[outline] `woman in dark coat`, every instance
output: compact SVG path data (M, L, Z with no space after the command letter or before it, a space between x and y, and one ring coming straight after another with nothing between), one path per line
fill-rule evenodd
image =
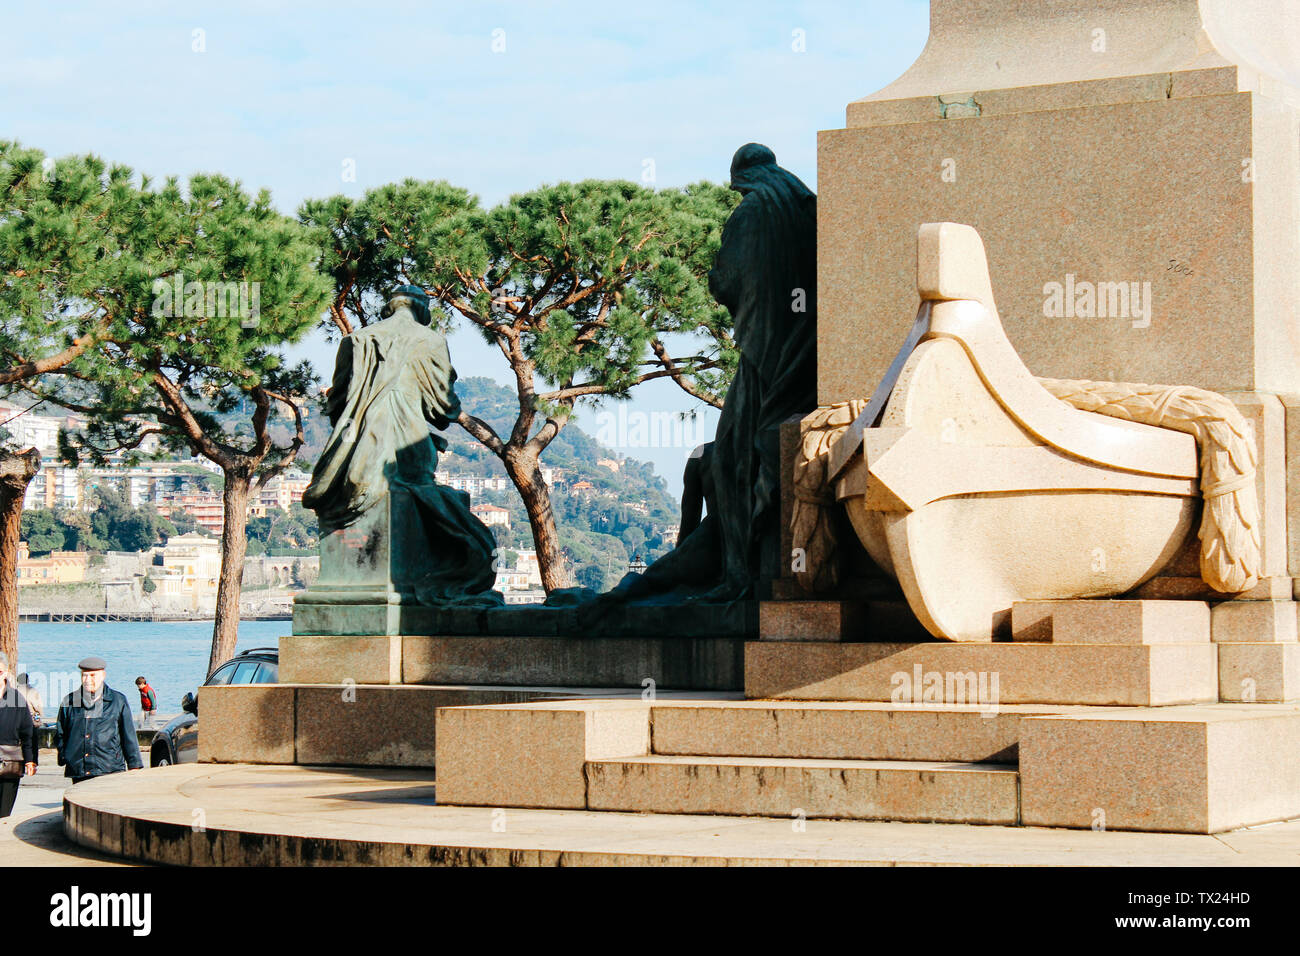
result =
M6 655L0 651L0 818L8 817L13 809L21 776L31 776L36 772L37 760L34 726L28 704L9 671L9 663Z

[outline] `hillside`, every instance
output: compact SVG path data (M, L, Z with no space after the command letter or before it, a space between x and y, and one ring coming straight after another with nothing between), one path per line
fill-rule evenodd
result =
M560 537L579 584L603 590L615 585L635 556L648 563L672 548L674 541L664 532L680 523L679 506L649 463L621 457L582 430L580 417L567 425L542 455L543 466L557 470L552 487L552 500ZM509 389L486 377L469 377L457 381L456 389L465 411L489 423L499 433L509 432L515 418L518 398ZM456 425L444 432L450 447L439 459L439 470L451 475L506 476L501 461ZM500 546L507 548L533 547L524 505L512 486L505 491L486 491L472 499L474 504L491 503L510 510L510 529L494 528ZM328 422L314 410L308 421L302 459L314 463L328 435ZM617 460L618 470L596 464L599 459ZM585 480L594 487L576 493L571 487Z
M647 563L671 549L680 514L678 502L667 492L667 484L650 463L620 457L583 430L581 413L566 426L542 455L543 467L553 469L552 500L562 546L573 564L576 582L602 591L618 583L635 556ZM459 379L456 388L464 408L504 435L512 428L518 403L513 391L484 376ZM506 476L500 460L454 424L445 434L450 447L439 459L439 471L451 476ZM510 528L493 528L502 548L533 548L532 538L523 504L513 486L501 491L485 491L473 497L473 504L489 503L509 509ZM320 403L312 403L304 422L305 442L297 461L308 470L318 458L331 430ZM293 435L291 422L277 408L268 429L278 446L287 447ZM216 415L237 433L247 434L250 409L244 408ZM204 471L204 477L219 489L220 478ZM51 413L62 418L66 413L52 406ZM573 490L582 481L592 487ZM617 468L597 463L602 460L616 464Z

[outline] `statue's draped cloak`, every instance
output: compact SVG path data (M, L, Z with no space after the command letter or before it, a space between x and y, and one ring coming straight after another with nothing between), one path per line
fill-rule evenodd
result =
M461 412L454 386L456 378L444 335L415 320L408 309L399 309L390 317L342 339L326 406L333 429L303 497L303 505L316 511L323 535L351 525L369 510L387 502L391 489L412 502L414 514L406 515L394 509L393 520L419 520L422 534L414 537L427 543L426 554L402 556L412 566L415 595L421 604L453 602L491 589L495 580L491 567L495 542L489 530L469 512L469 495L435 484L437 452L446 448L446 441L430 432L429 425L445 429Z
M630 577L607 597L613 600L669 600L691 598L726 601L754 596L758 580L779 574L779 562L790 559L780 554L779 425L791 416L802 416L816 408L816 197L798 178L770 162L737 171L731 184L745 196L726 224L710 282L711 293L731 314L740 361L722 409L714 442L707 457L710 512L679 545L636 578Z

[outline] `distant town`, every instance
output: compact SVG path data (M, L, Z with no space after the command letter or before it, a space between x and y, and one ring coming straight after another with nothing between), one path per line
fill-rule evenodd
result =
M21 614L26 618L56 619L100 613L168 619L204 618L213 614L221 561L219 540L224 524L221 469L205 458L163 460L156 436L147 436L136 451L140 461L113 460L101 465L67 465L60 454L59 432L83 430L87 422L76 414L41 414L42 409L0 400L0 422L11 446L38 448L44 463L27 488L17 568ZM663 503L654 508L647 501L612 495L611 481L618 482L627 460L610 455L594 459L596 474L579 474L572 468L543 467L542 476L572 518L576 507L587 513L570 534L578 540L580 581L590 587L607 587L672 545L679 529ZM241 617L281 617L290 614L293 593L310 585L319 569L316 517L301 504L311 473L292 467L253 490L248 506L249 548L244 567ZM526 515L509 479L503 474L481 474L482 462L463 458L467 444L453 441L436 481L471 496L471 511L494 532L499 544L495 586L510 604L541 603L545 594ZM118 509L152 530L130 540L98 540L77 531L89 516L110 508ZM580 547L612 536L597 532L619 530L622 548L606 546L602 554L579 551ZM328 426L309 404L303 410L317 436Z

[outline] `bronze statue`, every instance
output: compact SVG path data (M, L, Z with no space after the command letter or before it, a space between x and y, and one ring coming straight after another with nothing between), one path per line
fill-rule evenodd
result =
M446 449L445 439L430 432L430 426L445 429L461 412L454 386L456 378L444 335L431 327L428 296L416 286L404 286L396 290L384 308L381 321L346 336L340 344L326 407L333 429L303 497L303 505L317 511L322 537L356 528L355 548L373 548L370 516L383 505L391 511L376 539L388 542L391 584L404 600L428 605L502 600L493 588L492 556L495 542L487 528L469 512L469 495L435 484L437 453Z
M731 165L731 186L744 197L726 224L709 287L716 300L730 310L740 357L737 373L726 396L714 442L701 457L691 459L688 478L695 497L707 500L708 513L686 534L695 515L686 516L678 546L639 576L629 576L605 599L664 602L679 599L725 601L762 596L760 582L777 576L784 557L780 552L779 426L792 416L801 416L816 408L816 197L797 177L777 165L771 149L751 142L738 150Z

